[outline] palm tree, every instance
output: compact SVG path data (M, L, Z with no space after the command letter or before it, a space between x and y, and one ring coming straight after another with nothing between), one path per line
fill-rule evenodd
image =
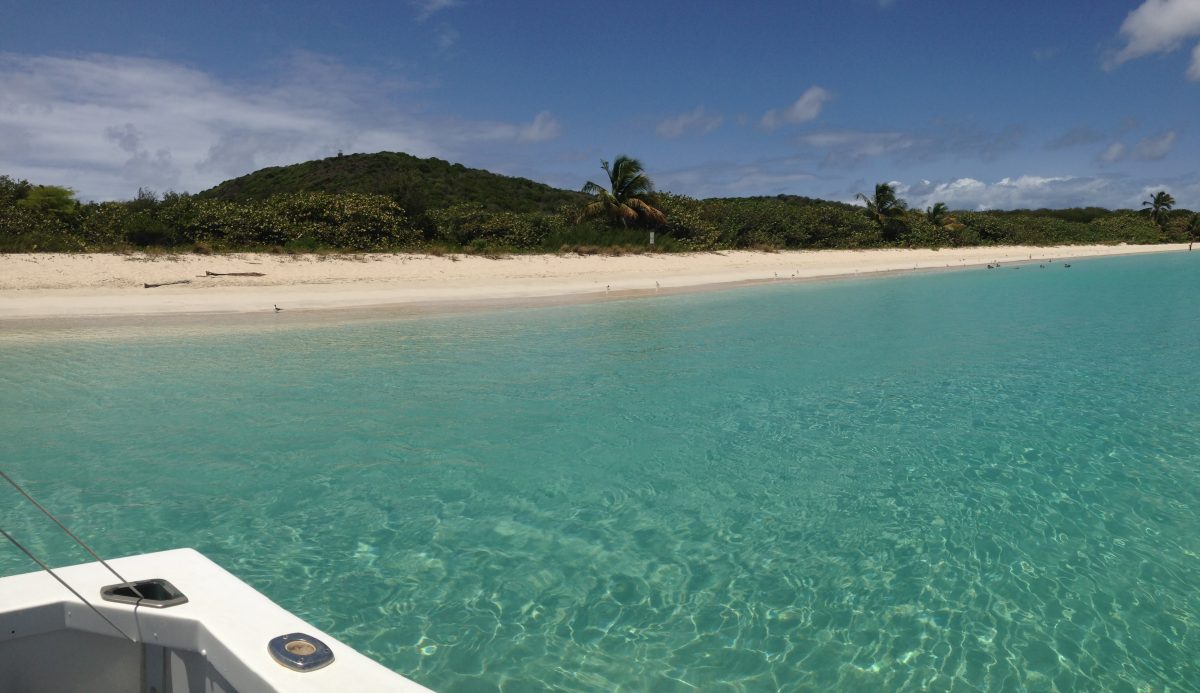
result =
M925 215L927 220L934 225L940 228L944 227L950 220L948 207L945 203L939 202L928 208Z
M886 239L890 240L895 237L896 233L904 224L904 218L907 208L906 202L896 196L895 188L891 185L886 183L880 183L875 186L875 193L873 197L868 197L860 192L856 197L864 202L868 213L879 226L881 231Z
M602 160L602 167L609 179L608 188L590 180L582 187L582 192L595 196L595 200L584 207L576 219L577 223L586 218L602 215L620 219L623 226L643 219L659 225L667 223L665 215L652 204L654 191L653 182L645 172L641 161L620 154L612 163Z
M939 202L926 209L925 216L926 220L939 229L949 232L953 234L964 229L965 225L960 222L957 217L950 213L948 206L944 203Z
M1154 194L1151 200L1142 201L1143 207L1148 207L1148 212L1151 220L1161 228L1163 228L1168 218L1168 214L1175 203L1174 198L1168 193L1163 190Z

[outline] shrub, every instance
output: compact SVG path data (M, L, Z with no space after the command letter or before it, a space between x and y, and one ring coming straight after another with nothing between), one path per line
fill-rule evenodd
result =
M86 205L81 216L79 233L83 242L90 248L109 248L117 246L125 242L125 230L130 214L127 204L114 202Z
M909 214L907 227L900 239L903 244L911 248L932 248L936 249L953 245L953 237L949 229L944 226L940 226L931 222L922 215L918 214Z
M462 247L469 247L477 249L502 248L529 250L542 248L550 236L562 232L564 221L560 215L546 215L539 213L489 212L480 205L462 204L428 213L436 225L436 239Z
M1163 238L1162 230L1145 215L1126 212L1092 220L1088 225L1092 229L1094 242L1098 242L1102 239L1111 242L1122 242L1148 244L1162 242Z
M86 249L85 243L62 215L47 210L17 205L0 205L0 250L7 252L78 252Z
M170 247L175 245L177 240L174 230L148 213L136 213L129 215L125 225L125 239L131 244L139 246L149 246Z

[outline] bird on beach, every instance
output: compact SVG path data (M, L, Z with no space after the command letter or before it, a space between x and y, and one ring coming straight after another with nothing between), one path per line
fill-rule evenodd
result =
M277 304L274 304L273 303L275 312L280 312L284 309L279 308Z

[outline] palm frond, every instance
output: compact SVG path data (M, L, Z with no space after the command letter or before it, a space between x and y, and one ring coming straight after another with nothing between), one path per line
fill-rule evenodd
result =
M632 198L626 201L626 205L632 209L636 210L636 214L644 217L656 223L661 225L666 223L666 216L662 212L645 201L638 198Z
M577 216L575 220L577 224L590 217L607 214L611 206L603 200L599 200L588 204L583 207Z
M639 216L637 211L627 204L619 204L614 207L615 214L626 221L636 221Z

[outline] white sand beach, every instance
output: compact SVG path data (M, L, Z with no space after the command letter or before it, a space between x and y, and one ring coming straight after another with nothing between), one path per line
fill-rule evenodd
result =
M0 255L0 320L21 319L274 312L276 305L287 312L405 305L427 311L464 305L602 300L646 294L700 290L747 283L796 281L904 271L928 271L981 266L995 262L1009 264L1187 250L1186 244L1144 246L1110 245L1048 247L977 247L934 250L924 249L832 250L772 252L738 251L617 256L523 255L495 259L468 255L440 256L407 254L309 255L234 254L226 255L18 254ZM252 273L263 276L213 276L206 273Z

